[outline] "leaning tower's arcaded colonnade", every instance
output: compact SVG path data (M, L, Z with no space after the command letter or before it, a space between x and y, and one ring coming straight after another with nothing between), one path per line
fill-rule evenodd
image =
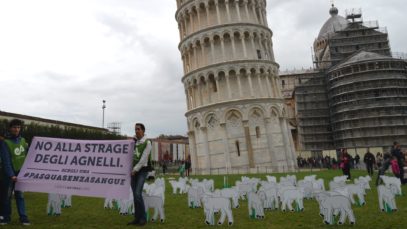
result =
M224 172L232 172L238 169L246 168L252 171L262 171L266 168L275 171L291 171L295 169L296 159L291 133L286 117L284 103L278 81L278 66L274 58L272 38L272 32L268 27L266 13L266 0L177 0L177 10L176 14L180 35L179 48L183 62L184 75L182 79L187 100L187 116L192 167L203 173L208 173L214 170Z

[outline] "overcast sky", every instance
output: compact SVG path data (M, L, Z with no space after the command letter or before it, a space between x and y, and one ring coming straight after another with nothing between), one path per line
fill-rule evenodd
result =
M162 134L178 134L185 135L187 130L185 117L186 103L181 77L183 76L180 54L177 48L179 41L178 27L174 17L176 9L176 0L0 0L0 110L51 119L100 127L102 123L102 100L106 100L105 123L121 122L123 134L134 135L133 126L134 122L145 122L149 138ZM273 38L275 55L281 70L311 67L311 47L323 24L330 16L328 12L331 4L330 0L267 0L268 22L274 34ZM365 21L378 20L379 25L388 29L392 52L407 52L407 21L405 0L338 0L334 3L339 9L339 14L344 15L345 9L362 8Z

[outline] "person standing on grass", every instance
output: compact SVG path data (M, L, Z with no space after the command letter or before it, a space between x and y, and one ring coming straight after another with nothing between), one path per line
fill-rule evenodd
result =
M136 142L133 159L133 164L134 166L131 175L131 187L133 192L134 204L134 220L128 223L128 225L143 226L146 224L147 219L145 210L144 201L142 195L143 188L148 172L152 170L151 161L151 152L152 146L151 141L146 139L145 132L145 126L141 123L135 123L135 130L136 136L135 140Z
M404 165L404 156L400 148L400 144L398 142L394 142L391 150L391 154L397 161L399 169L399 176L398 176L401 182L401 184L404 184L404 169L403 171Z
M186 159L185 164L186 176L189 176L190 175L191 165L191 160L190 155L188 155L187 160Z
M380 185L381 184L381 180L380 176L385 174L386 170L387 171L391 164L391 161L392 157L390 153L384 153L383 158L383 162L381 163L381 167L379 168L377 177L376 182L376 186Z
M373 166L375 163L375 158L373 154L368 150L364 157L364 162L366 166L367 171L370 176L373 176Z
M351 178L350 169L351 165L350 164L351 158L349 154L347 153L347 149L343 148L342 151L340 161L341 159L340 166L343 172L343 174L347 176L347 180L350 180Z
M1 157L0 158L0 222L3 218L4 201L6 198L6 193L3 187L6 185L5 180L5 174L3 169ZM4 139L4 137L2 136L0 136L0 141L1 143Z
M9 122L8 128L8 132L6 135L4 140L0 142L0 153L3 169L3 177L2 177L4 184L0 187L3 194L3 198L2 203L3 203L1 215L4 218L0 220L0 225L5 225L10 223L11 219L11 204L12 194L14 191L18 213L20 217L20 221L24 226L30 225L30 221L29 221L25 211L25 203L22 191L15 190L15 184L18 182L17 177L24 162L28 151L28 145L23 137L21 137L21 130L24 122L18 119L14 119Z
M383 155L379 152L377 152L376 157L377 168L380 169L382 166L383 159Z

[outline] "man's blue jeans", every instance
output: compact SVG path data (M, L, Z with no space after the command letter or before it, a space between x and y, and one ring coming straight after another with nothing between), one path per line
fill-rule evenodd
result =
M12 195L13 191L14 191L16 202L17 210L20 217L20 220L26 220L28 219L25 211L25 203L22 191L18 191L14 190L15 186L15 182L14 182L9 179L5 177L4 176L5 181L4 182L4 189L3 191L7 194L3 196L5 197L4 202L3 212L1 214L4 218L5 221L10 221L11 219L11 203Z
M139 222L142 221L146 221L146 215L144 202L142 196L143 187L147 176L148 171L142 171L143 169L142 170L138 172L133 176L131 178L131 185L133 193L134 203L134 212L135 220Z

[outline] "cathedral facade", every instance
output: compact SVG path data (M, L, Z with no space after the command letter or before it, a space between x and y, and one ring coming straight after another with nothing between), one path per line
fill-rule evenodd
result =
M407 145L407 63L405 59L393 54L390 47L387 30L378 26L378 21L364 21L360 10L349 10L345 12L345 16L340 16L337 7L333 6L329 11L330 17L323 25L314 43L314 68L294 73L285 73L281 75L281 84L286 101L290 101L291 107L291 123L294 123L298 150L320 151L344 148L359 148L380 147L387 151L394 141L399 141L402 145Z
M273 52L272 33L267 23L265 0L177 0L176 19L178 23L180 36L179 49L182 57L184 74L182 81L186 93L188 131L192 166L197 171L203 174L214 173L233 173L238 171L259 172L265 172L294 171L296 167L296 154L287 117L287 112L281 90L278 77L279 66L275 61Z

